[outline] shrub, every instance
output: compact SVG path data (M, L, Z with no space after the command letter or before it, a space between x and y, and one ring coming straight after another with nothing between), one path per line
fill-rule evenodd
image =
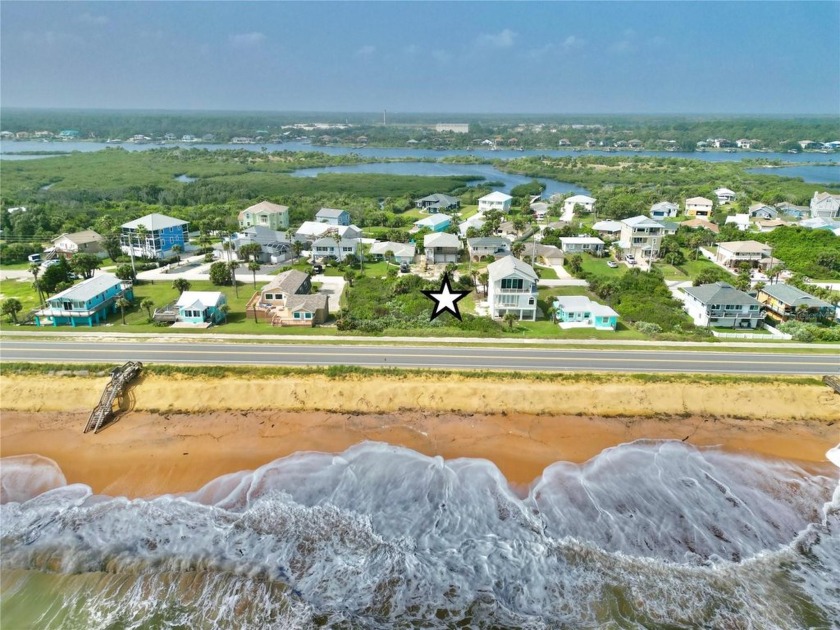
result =
M662 328L658 324L647 322L642 321L634 323L634 325L637 330L643 334L652 335L658 334L662 332Z
M211 283L217 286L232 285L231 270L224 261L219 261L211 264L209 271L209 275Z

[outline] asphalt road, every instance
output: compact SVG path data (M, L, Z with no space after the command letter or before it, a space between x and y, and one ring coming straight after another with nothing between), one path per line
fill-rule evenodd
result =
M690 373L820 375L840 372L840 356L812 354L772 354L757 352L674 351L648 350L573 350L454 346L420 347L385 346L347 346L323 344L282 344L161 343L138 340L117 342L15 341L5 339L0 342L0 361L20 361L66 363L100 362L113 363L136 360L148 363L227 365L323 366L334 365L351 365L367 367L486 369L537 371L681 372Z

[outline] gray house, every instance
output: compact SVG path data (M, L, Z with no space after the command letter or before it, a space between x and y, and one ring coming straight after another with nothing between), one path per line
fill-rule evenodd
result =
M432 213L444 212L460 208L460 199L456 197L444 194L435 193L419 199L415 201L415 206L419 209Z
M683 289L686 295L685 304L685 310L693 319L696 325L705 326L745 329L754 329L763 321L764 315L761 304L757 299L746 293L736 289L726 282L717 282Z

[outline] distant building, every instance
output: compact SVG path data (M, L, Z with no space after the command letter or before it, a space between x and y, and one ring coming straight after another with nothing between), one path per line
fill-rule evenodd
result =
M713 201L702 197L694 197L685 199L685 214L688 216L693 216L707 218L711 215L713 207Z
M679 209L677 204L667 201L663 201L655 204L651 207L650 213L650 217L654 219L672 218L677 216Z
M510 210L512 196L506 194L502 192L496 191L483 196L478 201L478 212L483 213L491 210L495 210L505 214Z
M435 131L438 133L443 133L447 132L463 134L469 133L469 123L439 123L435 125Z
M624 255L630 254L644 260L652 260L658 257L661 242L666 232L662 224L650 218L641 215L622 220L622 227L619 245Z
M811 218L821 218L830 220L840 218L840 195L826 192L815 192L810 204Z
M716 261L725 266L732 268L736 267L742 263L747 263L753 268L762 266L762 261L771 255L771 247L765 244L752 240L745 241L736 241L719 243L716 256Z
M370 246L369 254L383 260L385 259L399 264L406 263L410 264L414 262L416 251L416 246L412 243L402 243L386 241L384 242L375 242ZM393 260L390 259L392 254Z
M714 193L717 196L719 204L723 205L724 204L732 202L736 199L736 193L730 189L721 187L715 190Z
M596 255L601 255L604 249L604 243L600 238L594 237L561 237L560 240L562 250L565 255L586 252Z
M434 232L442 232L446 230L451 223L451 217L444 214L434 214L414 222L414 231L418 231L422 229L429 229Z
M84 231L72 233L65 233L52 240L52 243L56 253L67 257L71 257L77 253L87 253L96 255L102 258L106 257L107 253L102 248L103 237L93 230L84 230Z
M419 209L424 210L430 213L437 213L460 209L460 199L456 197L444 194L435 193L416 200L414 205Z
M586 195L575 195L568 198L564 201L564 213L568 214L574 212L575 206L580 206L584 212L593 212L595 209L596 199Z
M726 217L725 224L733 224L741 231L745 231L749 229L750 223L750 217L748 213L738 214Z
M426 263L431 264L458 262L460 256L461 242L457 235L446 233L435 233L425 235L423 244L426 261Z

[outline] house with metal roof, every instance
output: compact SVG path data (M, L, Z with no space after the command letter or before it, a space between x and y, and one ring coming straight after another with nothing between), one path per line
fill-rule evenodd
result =
M689 287L682 289L686 296L684 303L684 308L698 326L705 326L744 329L754 329L763 321L764 315L761 304L757 299L746 293L736 289L726 282L715 283Z
M771 254L771 246L753 240L748 240L746 241L735 241L718 243L718 246L715 261L723 265L731 268L736 267L742 263L747 263L753 267L759 267L763 266L763 260L768 259Z
M510 210L512 200L512 196L499 191L494 191L478 199L478 212L483 213L491 210L495 210L505 214Z
M736 193L730 189L722 187L715 190L714 193L718 199L718 203L722 205L736 200Z
M679 211L679 206L673 202L667 201L661 201L651 206L650 213L650 217L654 219L671 218L676 217Z
M106 321L109 315L118 312L117 299L121 296L133 301L133 290L112 274L100 273L93 277L46 299L46 307L36 312L34 319L37 326L54 326L69 325L73 327L81 325L92 326Z
M792 319L803 321L817 321L821 320L832 321L835 311L835 306L816 297L796 287L782 283L766 284L759 292L757 296L758 301L764 305L770 316L783 322Z
M585 212L593 212L595 209L596 199L586 195L574 195L564 200L564 217L569 216L573 214L576 206L578 206Z
M711 215L713 208L713 201L702 197L693 197L685 199L685 212L686 216L693 216L707 218Z
M128 255L150 258L162 258L172 255L172 248L178 246L184 252L189 240L189 223L185 221L157 213L153 213L122 225L120 239L121 249Z
M434 214L414 222L414 227L412 231L416 232L422 229L428 229L434 232L442 232L448 228L451 223L451 217L444 214Z
M810 208L811 218L822 218L827 220L840 219L840 194L834 194L826 192L815 192L810 202Z
M108 257L102 246L103 237L93 230L83 230L83 231L72 233L64 233L52 240L52 243L56 254L72 257L75 253L83 253L94 254L101 258Z
M315 221L336 226L349 226L351 219L349 212L345 210L328 208L321 208L316 214Z
M456 210L460 208L460 199L456 197L444 194L435 193L419 199L415 201L415 206L419 209L423 210L432 214L452 210Z
M460 239L456 235L447 233L435 233L425 235L423 246L427 264L433 264L453 262L458 262L462 247Z
M414 243L402 243L386 241L384 242L376 242L371 245L368 253L372 256L382 259L389 259L393 256L393 262L400 264L403 263L413 264L416 253L416 247Z
M596 237L581 236L577 237L560 237L561 248L564 254L571 254L587 252L596 255L600 255L604 249L604 241Z
M290 270L280 274L253 296L246 307L246 314L258 321L264 321L274 326L312 326L325 322L329 315L329 296L322 293L311 293L312 287L310 275L296 270Z
M488 265L487 270L488 276L487 299L490 315L497 319L503 318L507 312L513 313L521 320L535 321L537 306L537 288L538 276L531 266L513 256L509 255Z

